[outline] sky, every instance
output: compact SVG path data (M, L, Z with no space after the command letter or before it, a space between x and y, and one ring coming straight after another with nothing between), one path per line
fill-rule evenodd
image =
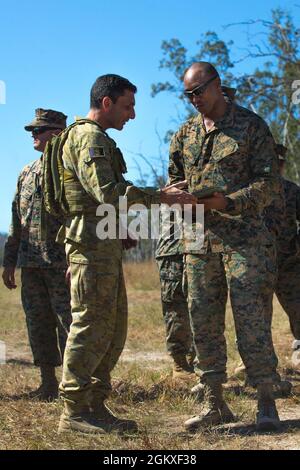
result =
M137 154L141 153L151 159L156 167L160 151L167 161L167 147L160 148L159 136L163 137L169 128L173 128L180 106L175 97L166 93L161 93L155 98L151 98L151 84L173 78L171 74L158 68L162 55L161 45L163 40L178 38L191 53L196 51L196 41L207 31L215 31L224 41L233 40L233 59L243 55L243 48L247 46L247 25L240 25L225 29L225 25L259 19L271 20L271 9L279 7L289 10L292 14L296 25L300 23L300 0L255 0L244 2L237 0L206 2L202 0L121 0L60 0L42 1L0 0L0 186L0 232L8 231L11 215L11 204L19 172L27 164L41 155L33 149L31 134L24 131L24 125L32 120L35 108L56 109L68 115L68 123L73 122L75 116L84 116L88 113L90 88L98 76L107 73L115 73L125 76L139 88L136 97L136 119L129 122L121 132L113 130L108 131L122 150L128 166L127 179L137 181L139 177L136 161L144 173L150 172L145 163ZM238 65L233 71L238 75L253 70L255 64L249 60Z

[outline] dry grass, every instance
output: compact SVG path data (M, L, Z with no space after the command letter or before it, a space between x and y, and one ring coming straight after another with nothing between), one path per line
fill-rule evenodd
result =
M202 405L193 400L189 393L190 384L175 385L171 378L171 363L165 352L164 329L161 313L158 277L154 263L124 265L128 292L130 317L128 338L124 353L114 372L114 391L109 404L115 411L138 421L141 431L138 435L123 437L112 435L101 437L76 434L57 436L57 425L62 406L59 401L51 404L27 400L24 394L39 384L38 370L32 366L19 290L10 293L0 286L0 339L6 342L9 362L0 366L0 449L161 449L276 449L299 448L300 426L300 391L294 375L295 393L291 398L278 400L279 409L284 421L284 430L279 434L258 435L251 424L255 416L255 402L253 393L236 395L232 387L225 391L231 407L241 420L241 425L236 428L223 427L191 435L186 434L183 429L183 421L200 410ZM275 311L273 327L274 339L279 358L282 373L291 368L290 346L292 340L287 319L275 299ZM235 338L230 308L228 306L227 325L228 355L229 359L228 370L231 374L239 359L235 344Z

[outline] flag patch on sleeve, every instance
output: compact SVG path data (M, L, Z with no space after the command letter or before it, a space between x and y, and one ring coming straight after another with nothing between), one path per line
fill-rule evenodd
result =
M89 150L89 154L90 158L92 158L105 157L106 155L105 150L103 146L99 146L95 147L90 147Z

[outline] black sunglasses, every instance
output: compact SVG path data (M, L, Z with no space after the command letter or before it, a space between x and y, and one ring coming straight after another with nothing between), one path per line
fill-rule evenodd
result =
M38 135L50 130L57 130L57 128L56 127L52 127L42 126L40 127L36 127L31 130L32 134L34 135Z
M183 95L191 100L194 96L199 96L203 94L209 84L219 76L217 75L215 75L202 85L199 85L192 90L185 90Z

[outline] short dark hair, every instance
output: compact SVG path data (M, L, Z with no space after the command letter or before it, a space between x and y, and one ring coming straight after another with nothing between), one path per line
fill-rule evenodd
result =
M123 95L126 90L129 90L136 94L138 88L125 78L118 75L112 74L107 74L97 78L91 89L90 98L90 107L98 109L101 107L101 102L104 97L107 96L115 103L119 97Z

